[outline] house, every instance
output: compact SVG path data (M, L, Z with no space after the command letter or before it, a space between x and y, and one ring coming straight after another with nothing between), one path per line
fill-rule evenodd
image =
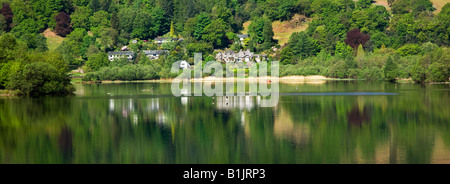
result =
M244 39L248 38L250 36L247 34L237 34L238 37L242 45L244 45Z
M111 51L112 52L108 52L108 58L110 61L114 61L117 58L128 58L128 60L132 60L133 58L134 52L132 51L121 51L117 52Z
M182 62L181 60L180 67L182 69L186 69L190 67L190 65L187 61L183 60Z
M230 50L226 52L220 52L216 54L216 60L222 62L233 62L235 61L236 53L232 50Z
M263 54L253 54L255 53L248 51L250 50L242 51L241 51L237 53L231 50L230 50L226 52L220 52L216 54L216 60L220 62L227 62L225 63L232 62L245 62L254 61L259 62L264 61L267 59L267 55Z
M178 38L170 38L164 37L166 38L155 38L155 43L160 44L168 42L175 42L179 40Z
M165 54L169 52L168 50L143 50L143 52L146 56L150 58L150 60L158 59L160 55L161 55Z

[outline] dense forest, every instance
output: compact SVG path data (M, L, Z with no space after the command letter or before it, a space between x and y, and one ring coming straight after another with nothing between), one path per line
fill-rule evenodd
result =
M431 0L386 0L390 6L377 5L371 0L354 1L350 0L11 0L0 0L0 25L1 29L0 66L0 89L18 90L24 95L43 94L58 94L70 91L67 75L69 71L82 67L86 74L83 80L129 80L167 78L174 77L170 72L170 68L175 61L186 60L193 64L193 53L202 52L204 61L215 60L214 56L218 49L248 50L269 55L269 61L278 60L283 64L280 68L280 75L321 75L337 78L352 78L394 81L399 78L411 78L417 82L443 82L449 80L450 46L450 2L443 6L438 14ZM280 45L275 38L272 25L272 21L289 21L295 14L304 17L308 26L306 30L292 34L287 44ZM117 51L126 46L136 54L132 62L121 59L110 63L106 52ZM142 54L142 50L155 50L164 49L170 51L166 56L156 60L150 60ZM65 39L54 50L50 45L44 32L49 29ZM183 38L183 41L155 44L152 40L158 37ZM245 30L245 22L251 22L247 28L249 36L242 45L237 35ZM49 71L57 71L54 76L48 76Z

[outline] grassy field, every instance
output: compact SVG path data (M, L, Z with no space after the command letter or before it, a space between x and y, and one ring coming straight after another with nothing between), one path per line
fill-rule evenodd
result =
M306 30L308 27L308 21L304 22L299 21L300 17L299 15L295 15L290 21L276 21L272 22L272 25L274 33L274 39L278 40L278 43L282 46L287 43L288 43L290 36L295 32L300 32Z
M287 21L276 21L272 22L272 24L274 35L274 39L278 40L279 44L283 46L283 45L287 43L292 33L296 32L300 32L306 30L308 26L308 21L309 23L310 19L306 19L306 22L302 22L299 20L303 17L300 15L295 15L291 20ZM251 22L252 21L248 21L243 24L244 29L241 34L248 34L248 28Z
M54 50L63 42L64 38L60 36L57 35L49 29L48 29L44 31L43 34L47 39L47 45L49 50L52 51Z
M436 14L438 14L441 10L443 6L447 3L450 3L450 0L429 0L432 2L436 9L433 13ZM390 7L388 5L387 0L374 0L375 2L375 4L385 6L389 11L390 9Z
M432 13L437 14L441 11L441 10L443 6L447 3L450 3L450 0L430 0L436 8L437 10Z

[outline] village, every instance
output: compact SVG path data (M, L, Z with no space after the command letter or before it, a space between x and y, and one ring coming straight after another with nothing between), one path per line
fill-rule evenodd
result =
M248 50L240 50L239 52L229 49L225 50L216 50L214 53L216 61L223 63L248 62L252 61L258 63L263 61L267 61L267 54L257 54ZM136 57L136 52L130 50L129 46L124 46L118 51L108 51L108 59L112 62L118 59L125 58L129 61L133 61ZM151 60L156 60L170 53L170 50L141 50L142 53ZM185 40L182 38L159 37L154 39L154 43L160 46L165 43L182 42ZM250 37L248 34L236 34L239 38L241 45L244 45L244 40ZM189 63L185 60L180 62L180 68L184 69L190 67L194 63ZM131 41L131 44L136 44L139 42L135 39Z

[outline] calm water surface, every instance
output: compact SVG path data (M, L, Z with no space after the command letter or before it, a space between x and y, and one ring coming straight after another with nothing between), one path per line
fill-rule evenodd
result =
M372 83L365 81L328 81L322 84L280 84L280 100L277 106L272 108L261 107L260 103L261 97L248 96L236 97L173 97L170 88L171 84L140 83L76 85L76 95L69 97L48 97L34 98L0 97L0 163L189 163L393 163L450 163L450 137L449 84L431 85Z

